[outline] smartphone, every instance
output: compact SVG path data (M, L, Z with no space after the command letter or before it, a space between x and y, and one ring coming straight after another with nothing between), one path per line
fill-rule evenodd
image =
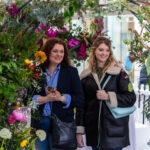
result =
M54 88L50 86L48 86L48 90L49 92L54 93L55 88Z

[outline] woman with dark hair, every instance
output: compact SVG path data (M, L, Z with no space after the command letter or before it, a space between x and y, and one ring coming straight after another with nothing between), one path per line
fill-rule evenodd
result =
M113 53L111 49L111 41L104 37L100 37L95 40L92 46L91 54L89 58L89 68L85 70L81 73L81 79L83 87L85 98L85 104L84 109L77 109L76 119L77 125L77 135L78 147L82 147L83 143L82 134L86 133L86 142L87 146L92 146L92 150L120 150L130 144L129 141L129 137L128 124L129 116L124 117L117 119L114 118L108 107L106 103L111 107L129 107L135 104L136 98L134 91L128 90L128 85L130 82L128 77L125 71L121 68L120 63L115 60L113 56ZM106 82L109 76L111 76L110 80L107 83L103 89L101 89Z
M42 48L42 51L46 53L47 59L44 63L39 66L43 71L44 73L42 77L42 80L40 80L40 86L43 88L39 91L35 91L32 100L35 102L36 106L36 110L35 111L39 112L41 118L40 121L35 119L31 117L31 124L33 128L45 130L47 135L46 139L42 142L40 140L36 140L36 146L38 150L57 150L59 149L52 148L52 144L50 128L51 123L50 120L51 113L55 113L59 119L65 122L70 122L74 120L74 107L82 108L84 104L84 100L82 88L79 77L78 72L76 68L71 66L68 49L66 44L65 43L65 42L58 38L51 38L46 41L46 42Z

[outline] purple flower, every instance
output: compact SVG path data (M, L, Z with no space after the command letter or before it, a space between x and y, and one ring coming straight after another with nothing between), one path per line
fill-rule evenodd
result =
M10 107L11 106L11 102L8 102L8 106Z
M46 34L47 38L56 37L58 33L58 31L56 29L54 32L53 28L52 28L48 30Z
M25 95L26 97L27 93L27 89L24 87L23 87L19 89L16 89L16 91L19 97L20 96Z
M6 9L6 11L10 13L13 18L17 13L18 15L19 10L13 2L11 5L12 6L7 6Z
M67 43L69 47L70 48L71 48L78 45L80 43L75 39L72 38L70 39L69 40Z
M98 24L99 22L98 18L97 20L96 18L94 21L95 24Z
M80 47L77 53L77 58L84 59L86 56L86 43L84 42L82 42Z
M78 51L77 54L77 58L84 59L86 57L86 53L81 51Z
M43 40L41 38L36 44L36 45L40 45L40 49L43 45Z

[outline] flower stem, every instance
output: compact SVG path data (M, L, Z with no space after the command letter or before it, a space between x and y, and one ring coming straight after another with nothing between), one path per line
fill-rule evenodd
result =
M3 150L4 139L3 139L0 150Z
M32 142L32 150L34 150L35 144L36 139L37 141L37 136Z

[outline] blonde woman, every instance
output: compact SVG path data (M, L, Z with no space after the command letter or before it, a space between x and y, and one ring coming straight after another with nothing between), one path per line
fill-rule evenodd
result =
M128 91L128 85L130 82L128 76L125 71L121 68L120 63L115 60L113 56L113 53L111 49L111 41L104 37L100 37L95 40L93 44L91 54L89 60L89 68L85 70L81 73L81 79L85 97L85 105L84 109L77 109L76 119L77 123L77 135L78 147L83 147L83 143L82 134L86 133L86 142L87 146L92 146L92 150L120 150L130 144L129 139L129 135L128 124L129 116L118 119L115 119L106 105L105 100L112 107L129 107L135 104L136 98L134 91ZM98 83L102 87L104 83L107 79L110 74L111 76L103 91L98 88Z

